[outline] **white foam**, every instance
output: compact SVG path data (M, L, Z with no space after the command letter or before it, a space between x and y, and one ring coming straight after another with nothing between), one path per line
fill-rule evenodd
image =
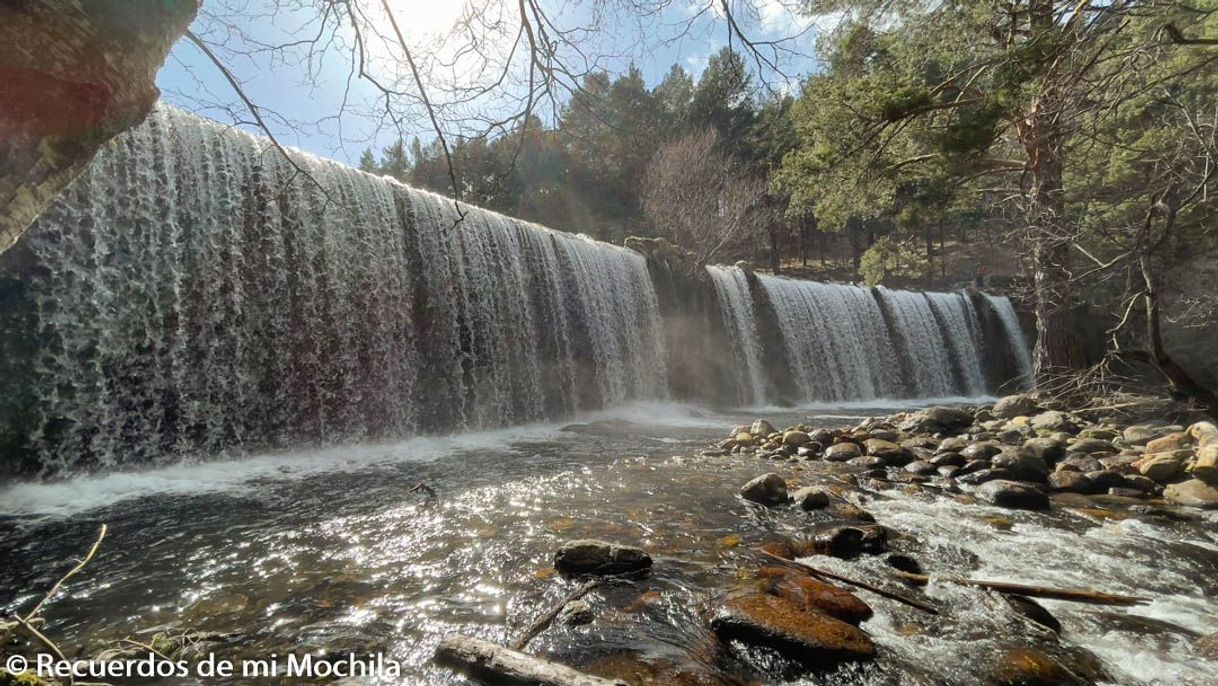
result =
M246 491L261 481L302 479L337 471L360 471L388 463L431 461L473 450L498 450L511 453L513 442L550 438L560 435L562 427L572 423L613 420L678 427L717 427L725 422L702 413L690 405L650 402L628 405L578 416L563 422L531 424L497 430L436 437L418 437L395 443L355 445L302 451L297 450L108 473L46 482L18 482L0 487L0 516L28 517L37 519L69 517L131 499L153 495L180 496L208 493Z

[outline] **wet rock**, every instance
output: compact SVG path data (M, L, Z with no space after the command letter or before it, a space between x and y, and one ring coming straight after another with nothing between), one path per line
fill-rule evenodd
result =
M1186 447L1192 443L1192 439L1187 432L1176 432L1148 441L1145 446L1145 452L1149 454L1173 451L1179 450Z
M753 422L749 430L749 433L755 436L764 438L776 432L775 428L769 421L762 419L758 419Z
M772 541L764 543L758 547L759 549L782 559L789 560L793 560L798 557L797 552L791 542L785 541Z
M1021 445L1024 441L1026 437L1024 432L1016 429L1008 429L999 432L996 437L998 441L1007 445L1016 446Z
M591 623L594 619L594 614L590 605L586 602L582 600L574 600L569 602L561 609L557 618L558 623L570 626L577 626Z
M887 530L883 527L875 525L872 526L840 526L821 531L816 536L815 540L817 550L840 559L853 559L862 554L877 554L885 551L887 544Z
M959 452L966 460L970 460L988 459L1002 451L1004 446L990 441L972 443Z
M1184 472L1185 467L1192 455L1192 451L1186 449L1167 452L1161 452L1144 456L1131 464L1141 475L1159 483L1165 483Z
M1025 450L1039 458L1047 465L1052 465L1064 457L1066 453L1066 447L1065 443L1057 439L1048 437L1038 437L1029 439L1025 441L1023 446Z
M900 439L900 435L895 431L883 428L877 428L869 431L869 438L888 442L895 443Z
M897 570L913 574L924 574L923 569L918 561L910 556L898 553L893 553L886 556L885 561L889 566Z
M861 507L849 502L839 501L832 504L829 511L833 516L839 519L859 521L861 522L874 523L875 519L873 515Z
M962 467L966 464L967 460L963 456L956 452L942 452L933 456L930 461L931 464L937 467L949 466Z
M886 464L890 466L902 466L912 460L912 456L902 446L890 441L877 438L873 438L866 440L864 446L867 455L880 458Z
M765 593L741 594L728 599L722 606L711 621L711 629L723 640L736 640L749 644L771 648L789 658L811 666L819 667L844 661L871 660L875 655L875 647L868 635L857 627L818 611L800 608L789 600Z
M909 473L920 475L933 475L937 473L937 467L936 467L928 462L917 460L906 465L905 464L904 470Z
M939 452L959 452L970 444L966 438L957 436L943 439L939 444L937 448Z
M811 442L811 438L806 432L795 430L790 430L783 433L782 438L783 445L798 447Z
M824 455L824 460L832 462L846 462L858 457L862 456L862 450L858 445L852 442L843 442L832 445L825 450Z
M1158 484L1152 480L1139 474L1133 475L1122 475L1128 487L1136 489L1145 493L1155 493L1158 489Z
M961 469L961 467L953 465L944 465L936 468L937 472L944 477L954 478Z
M1076 441L1069 446L1069 450L1076 453L1087 454L1102 452L1110 452L1114 450L1111 441L1094 438L1083 438Z
M964 466L959 469L956 476L962 476L986 470L990 468L990 463L988 459L984 460L977 460L967 461Z
M999 655L986 683L992 686L1088 686L1091 682L1075 674L1059 661L1044 652L1031 648L1016 648L1005 650Z
M815 510L822 509L829 506L831 501L830 495L823 489L815 487L806 487L796 490L792 495L792 499L797 506L804 510Z
M652 567L652 560L648 554L640 548L621 545L599 540L585 539L565 543L555 554L554 567L561 573L569 575L609 575L636 572Z
M1091 479L1084 473L1072 470L1060 470L1049 475L1047 481L1051 490L1086 494L1097 492L1095 486Z
M994 469L1007 469L1017 480L1034 481L1043 481L1050 471L1043 460L1029 452L1018 448L1013 448L1005 450L991 459L991 464Z
M1180 483L1168 485L1164 490L1163 495L1168 500L1181 505L1203 509L1218 509L1218 489L1198 479L1194 479Z
M986 468L978 471L969 473L958 477L959 482L970 485L978 485L997 480L1009 480L1014 478L1014 474L1005 469L998 469Z
M997 506L1009 508L1041 510L1048 509L1050 505L1049 497L1041 491L1029 485L1014 481L1004 480L993 480L985 483L976 490L975 494L985 501Z
M1060 634L1062 627L1060 622L1044 607L1030 598L1019 595L1002 594L1000 597L1005 600L1009 607L1018 614L1033 622Z
M1218 443L1211 443L1198 448L1195 462L1189 469L1190 474L1195 478L1212 485L1218 485Z
M1029 423L1030 428L1036 431L1065 432L1071 432L1076 431L1077 427L1073 420L1066 414L1060 411L1054 410L1048 410L1032 417Z
M784 503L788 501L787 485L784 479L775 473L767 473L748 482L740 490L740 494L744 499L764 505L775 505Z
M861 456L849 460L848 464L856 465L867 468L882 468L886 465L885 461L881 458L873 456Z
M1011 395L999 399L994 405L991 412L995 417L1007 419L1023 415L1030 415L1038 409L1038 404L1035 399L1027 395Z
M873 617L873 609L847 589L814 579L807 575L798 572L794 574L788 574L774 580L768 591L791 602L802 609L809 610L818 610L830 616L853 625L857 625Z
M1091 479L1096 492L1105 492L1111 488L1117 488L1124 487L1126 483L1123 475L1116 471L1107 469L1084 473Z

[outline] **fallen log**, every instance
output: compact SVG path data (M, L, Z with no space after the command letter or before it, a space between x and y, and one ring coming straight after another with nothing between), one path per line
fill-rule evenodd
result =
M450 668L469 677L494 686L629 686L626 682L589 675L559 664L504 647L487 641L457 634L445 636L437 648L434 657L436 663Z
M797 568L823 578L831 579L857 587L906 605L934 615L939 615L938 610L931 606L895 593L890 592L863 582L839 575L799 562L787 559L764 550L756 549L759 553L778 562Z
M1127 606L1140 605L1149 602L1147 598L1104 593L1080 589L1067 589L955 577L938 577L939 581L991 590L999 593L1090 604ZM901 579L917 585L926 585L932 580L930 576L891 569L891 573Z

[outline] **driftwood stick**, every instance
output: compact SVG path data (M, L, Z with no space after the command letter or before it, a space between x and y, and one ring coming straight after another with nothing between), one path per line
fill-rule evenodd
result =
M566 595L544 614L537 618L521 636L509 646L514 650L523 650L530 641L548 628L567 604L584 596L603 583L606 579L601 578L588 581Z
M484 683L496 686L629 686L625 681L607 679L586 674L560 664L497 645L488 641L456 634L451 634L442 639L434 654L436 662Z
M939 615L938 610L931 606L862 582L839 575L799 562L780 557L767 551L758 549L757 552L776 561L811 573L814 575L842 582L862 589L934 615Z
M96 554L108 530L107 525L102 524L98 533L97 537L85 556L70 570L55 583L31 610L23 616L14 615L14 626L20 625L32 631L31 623L46 604L68 580L84 569ZM11 634L11 628L0 634L0 645L6 644Z
M1149 602L1147 598L1103 593L1078 589L1066 589L954 577L939 577L939 581L987 589L1000 593L1091 604L1128 606L1144 604ZM903 580L919 585L927 585L932 577L892 569L892 574Z

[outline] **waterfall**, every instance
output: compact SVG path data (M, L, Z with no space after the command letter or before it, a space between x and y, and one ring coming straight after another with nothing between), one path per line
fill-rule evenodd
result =
M1009 299L1005 297L983 294L987 301L996 314L1006 335L1009 349L1013 351L1016 363L1019 369L1020 375L1025 385L1031 385L1033 378L1033 361L1017 315Z
M820 283L759 274L758 279L773 309L785 348L791 378L801 401L823 401L848 400L904 395L893 345L877 302L868 289L851 286Z
M765 402L766 396L761 357L761 348L748 278L744 271L738 267L708 266L707 271L712 280L730 345L736 384L739 394L739 401L742 405L759 404Z
M258 138L161 106L142 125L115 140L28 233L28 249L38 267L29 281L38 348L33 356L34 394L27 443L45 472L67 472L298 444L399 438L421 432L471 429L534 421L666 394L665 351L657 300L641 254L467 206L460 222L453 201L301 153L291 153L307 177Z

